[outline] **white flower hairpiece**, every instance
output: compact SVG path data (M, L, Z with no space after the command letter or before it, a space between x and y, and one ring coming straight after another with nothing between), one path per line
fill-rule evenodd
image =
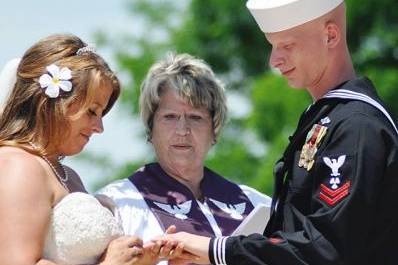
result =
M72 84L69 80L73 79L72 78L71 70L64 66L61 70L56 64L52 64L46 67L48 73L44 74L40 77L39 81L41 88L45 89L45 94L52 98L57 98L59 95L59 90L61 89L66 92L70 92L72 88Z

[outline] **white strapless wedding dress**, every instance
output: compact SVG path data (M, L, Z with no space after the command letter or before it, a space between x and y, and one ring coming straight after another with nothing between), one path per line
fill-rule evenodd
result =
M48 232L45 243L43 258L47 259L62 265L93 264L97 262L99 258L106 248L110 241L118 236L122 235L122 230L116 219L113 215L110 210L102 206L94 196L80 192L75 192L67 195L54 207Z

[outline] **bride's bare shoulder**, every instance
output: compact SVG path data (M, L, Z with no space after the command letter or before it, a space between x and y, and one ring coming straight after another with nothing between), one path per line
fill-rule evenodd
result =
M32 179L33 178L37 181L44 181L47 174L38 157L20 148L4 146L5 147L0 147L0 180L1 182L5 181L5 178L8 179L12 178L12 181L21 181L26 180L26 178Z
M7 163L7 165L12 165L16 164L21 165L21 163L24 165L40 165L36 156L28 152L21 148L9 146L3 146L1 147L0 148L0 163Z

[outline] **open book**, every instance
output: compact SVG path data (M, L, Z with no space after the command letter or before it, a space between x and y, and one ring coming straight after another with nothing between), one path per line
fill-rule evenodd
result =
M269 220L270 216L270 207L263 204L260 204L255 207L250 213L235 230L231 235L233 236L244 235L250 235L248 234L258 233L263 234L265 228Z

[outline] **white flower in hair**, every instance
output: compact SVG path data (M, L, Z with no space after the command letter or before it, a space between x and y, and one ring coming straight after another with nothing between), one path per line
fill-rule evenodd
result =
M45 94L52 98L57 98L59 95L59 88L66 92L71 91L72 87L72 83L67 80L71 80L72 76L70 69L66 67L60 68L54 64L49 65L45 69L49 72L40 76L39 81L41 88L45 89Z

